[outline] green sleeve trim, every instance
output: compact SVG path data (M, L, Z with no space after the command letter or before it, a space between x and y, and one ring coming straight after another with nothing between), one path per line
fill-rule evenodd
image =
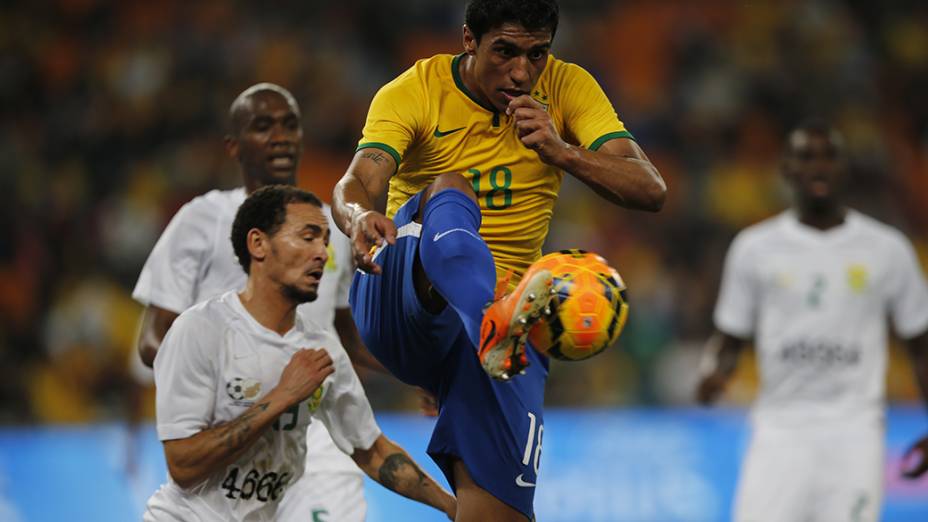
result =
M396 167L393 174L395 174L399 167L402 159L399 153L392 147L384 143L376 142L361 143L356 149L356 152L368 148L376 148L388 153L394 158Z
M593 151L597 151L604 143L613 139L622 138L626 138L634 140L634 137L629 131L625 130L624 131L614 132L608 133L600 137L593 142L588 148L588 150Z

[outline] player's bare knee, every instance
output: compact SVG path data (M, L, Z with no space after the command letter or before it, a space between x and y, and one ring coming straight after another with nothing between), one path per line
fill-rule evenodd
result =
M463 175L456 173L445 173L437 176L433 181L425 190L420 199L418 211L415 221L421 224L421 217L428 201L436 194L447 189L454 189L463 193L473 201L477 203L476 195L471 184Z
M426 195L428 199L439 192L446 189L455 189L461 191L476 203L477 199L471 182L467 180L464 176L458 173L447 173L438 175L429 187Z

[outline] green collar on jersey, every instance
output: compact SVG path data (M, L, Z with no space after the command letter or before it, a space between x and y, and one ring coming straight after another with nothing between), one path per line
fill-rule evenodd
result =
M461 59L465 56L465 52L455 56L452 61L451 64L452 75L457 88L476 104L493 114L493 126L499 126L500 115L494 108L488 106L481 101L470 91L468 89L464 83L459 70Z

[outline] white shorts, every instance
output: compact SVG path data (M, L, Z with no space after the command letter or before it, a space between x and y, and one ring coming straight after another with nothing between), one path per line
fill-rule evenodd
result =
M276 520L283 522L363 522L366 516L367 506L363 493L364 489L363 477L356 473L322 472L303 475L299 480L288 488L279 508Z
M735 501L734 518L736 522L846 521L865 522L878 520L882 503L884 452L884 431L881 425L855 423L851 425L793 429L755 427L750 447L744 460Z

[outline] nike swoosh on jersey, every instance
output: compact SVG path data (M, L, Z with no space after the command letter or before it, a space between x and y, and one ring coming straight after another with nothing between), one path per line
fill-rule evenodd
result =
M464 127L457 128L445 131L441 131L436 126L433 136L436 138L441 138L459 131L464 129Z
M474 234L467 229L459 228L456 228L448 230L442 232L436 233L433 238L433 242L437 242L439 240L443 237L453 232L464 232L473 237L477 239L481 239L480 237Z
M537 485L534 483L528 482L524 480L523 479L522 474L520 474L515 478L515 482L517 486L522 487L534 487Z

